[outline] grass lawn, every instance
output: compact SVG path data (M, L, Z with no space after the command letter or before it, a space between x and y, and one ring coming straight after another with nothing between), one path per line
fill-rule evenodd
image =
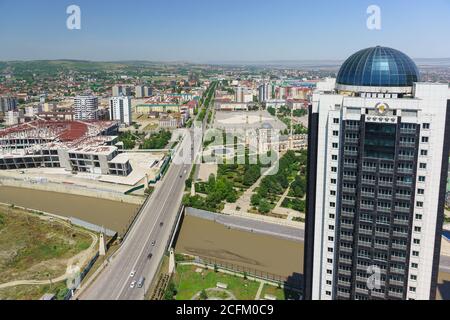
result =
M196 273L195 270L199 267L193 266L177 266L177 272L174 276L174 281L178 291L176 298L178 300L190 300L195 294L204 289L216 288L217 281L228 285L228 290L234 294L238 300L254 300L259 286L259 282L249 280L245 280L242 278L218 272L217 273L212 270L204 269L203 273Z
M41 285L19 286L2 289L0 289L0 300L37 300L41 298L44 294L48 293L55 294L55 300L63 300L64 297L68 290L66 287L66 282L62 281L64 282L55 283L51 285Z
M261 299L263 299L266 294L269 295L275 296L278 300L289 300L287 299L299 300L300 296L298 292L293 291L286 289L279 288L271 285L265 284L262 291L261 295Z
M63 275L66 270L67 260L88 248L92 242L91 237L78 229L72 228L55 221L49 221L41 219L38 215L30 214L18 209L4 206L0 206L0 283L5 283L16 280L46 280Z

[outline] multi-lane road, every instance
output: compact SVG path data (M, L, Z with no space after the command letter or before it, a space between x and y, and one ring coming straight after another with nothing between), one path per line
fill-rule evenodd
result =
M192 164L190 160L180 164L181 161L174 161L170 166L162 182L158 184L154 192L144 205L139 216L131 228L118 252L112 257L109 264L92 284L81 293L78 299L95 300L134 300L143 299L147 289L156 274L160 262L166 250L182 199L185 186L185 181L188 177ZM191 151L192 141L192 136L186 135L179 146L174 157L180 156L184 152ZM141 289L135 284L133 289L131 285L133 281L138 282L142 277L146 279ZM200 151L194 149L194 154Z
M158 270L159 264L167 249L181 204L186 180L190 173L194 160L201 152L203 132L206 126L206 116L202 121L200 130L191 129L187 130L172 157L172 162L162 181L158 183L153 193L145 203L138 217L131 227L120 249L110 258L110 262L95 280L79 294L78 299L87 300L139 300L144 298L147 291ZM144 285L140 287L136 284L145 277Z

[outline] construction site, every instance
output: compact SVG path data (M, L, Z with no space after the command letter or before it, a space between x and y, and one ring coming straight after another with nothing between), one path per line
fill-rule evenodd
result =
M137 150L130 152L123 150L117 138L119 124L114 121L78 121L48 120L40 119L0 130L0 179L3 185L39 188L38 185L60 184L64 189L77 187L95 190L104 190L122 195L139 185L149 184L153 181L157 181L162 167L167 161L168 157L167 152L152 152Z

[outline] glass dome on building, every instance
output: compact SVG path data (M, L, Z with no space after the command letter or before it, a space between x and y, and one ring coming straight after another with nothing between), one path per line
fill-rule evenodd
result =
M417 67L413 60L403 53L397 50L390 48L378 46L361 50L352 55L344 62L339 71L336 81L337 90L365 91L362 87L371 87L372 89L366 91L383 91L374 88L385 88L384 91L403 92L407 92L411 90L414 82L419 82L419 72Z

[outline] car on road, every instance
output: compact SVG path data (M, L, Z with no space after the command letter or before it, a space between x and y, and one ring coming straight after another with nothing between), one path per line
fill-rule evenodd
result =
M155 246L156 242L157 241L154 241L150 244L153 246Z
M164 222L160 222L160 226L161 228L164 224Z
M137 284L138 288L142 288L144 284L145 280L145 277L141 277L138 282Z
M131 289L135 288L137 282L136 281L132 281L130 284L130 288L133 288Z
M151 253L149 253L147 257L149 260L153 257L153 254Z
M133 278L135 276L136 272L137 271L132 270L134 271L131 271L130 276L130 278Z

